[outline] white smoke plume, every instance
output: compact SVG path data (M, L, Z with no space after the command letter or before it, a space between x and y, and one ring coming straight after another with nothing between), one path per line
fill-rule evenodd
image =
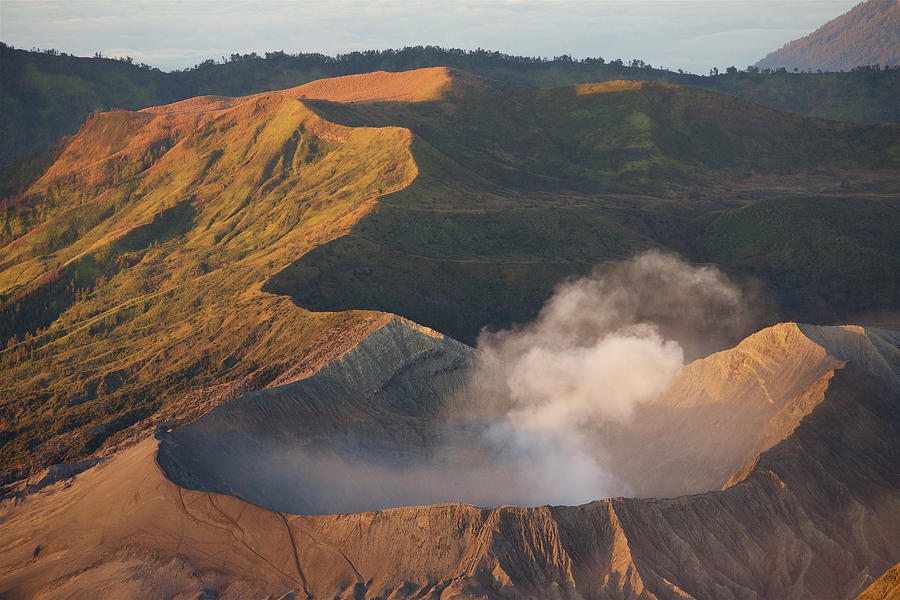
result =
M684 363L687 348L730 343L751 324L740 289L715 268L693 266L672 255L650 252L596 269L590 276L561 284L533 322L502 331L482 333L467 385L457 396L447 399L444 412L436 422L421 425L430 432L419 439L365 441L366 434L354 432L311 445L257 440L252 447L265 459L214 468L242 485L251 501L289 512L349 512L407 505L458 502L486 505L575 504L633 492L626 478L639 475L628 468L620 469L603 452L616 450L619 456L640 455L656 463L645 440L632 436L629 421L667 390ZM703 430L684 436L684 444L702 443ZM615 447L609 445L611 431L617 434Z
M478 345L481 355L464 400L469 416L491 423L484 436L495 457L495 461L527 474L508 492L512 503L574 503L629 493L628 483L616 480L605 467L594 435L605 425L627 423L636 406L662 395L680 370L686 357L681 343L723 338L746 326L747 317L739 289L715 268L692 266L672 255L649 251L627 261L596 270L592 275L561 285L534 322L505 331L481 333Z

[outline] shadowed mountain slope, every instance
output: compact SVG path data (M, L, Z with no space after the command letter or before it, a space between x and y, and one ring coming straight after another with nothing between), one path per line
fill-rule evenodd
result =
M900 4L895 0L868 0L860 3L846 13L830 21L809 35L790 42L780 49L769 54L757 63L757 67L766 68L781 67L830 71L849 70L859 66L875 65L892 66L900 65Z
M671 393L699 404L739 403L728 394L754 368L764 379L767 369L829 374L816 403L804 405L803 414L721 491L663 500L614 498L574 507L484 508L455 504L402 508L350 515L300 516L271 511L227 495L183 489L166 480L154 463L155 443L147 439L72 479L0 504L0 574L7 597L63 597L101 590L108 595L193 597L201 594L221 598L294 594L312 597L459 598L672 599L676 598L851 599L895 563L898 554L900 494L893 456L898 444L898 382L881 378L880 364L888 364L897 374L897 332L782 325L757 334L735 349L695 364ZM443 346L448 343L403 321L391 321L387 338ZM326 367L357 373L357 360L350 359ZM714 365L746 364L732 371ZM703 386L691 395L687 381ZM739 401L755 404L752 393Z
M777 261L743 264L746 255L773 253L805 259L790 275L802 279L820 312L831 317L862 308L894 309L898 296L876 292L896 267L898 126L834 123L789 115L726 96L678 86L621 82L543 90L519 88L443 68L396 74L372 73L242 98L207 96L136 112L114 111L93 116L61 149L52 164L27 189L4 204L0 240L0 334L6 341L0 356L0 434L4 464L60 462L86 456L147 417L185 419L238 394L272 385L285 369L307 373L344 352L384 320L382 316L349 311L372 309L409 317L468 342L484 327L531 319L561 279L646 248L663 247L764 279L786 314L805 315L808 303L790 304L791 279L776 277ZM850 239L874 239L855 254L861 260L809 260L804 239L785 227L780 211L796 211L800 193L811 208L830 207L819 257L839 257ZM760 218L754 207L768 197L764 218L780 222L778 246L742 217ZM824 228L818 218L798 221L811 239Z
M402 314L470 343L486 323L498 327L532 319L561 276L583 275L599 261L625 257L649 247L669 247L700 261L711 261L768 281L785 315L832 320L865 309L893 304L898 251L892 230L900 224L897 186L886 179L857 200L841 194L843 184L869 186L856 168L894 172L897 132L802 119L742 101L689 88L634 82L621 82L534 91L478 79L464 80L443 101L411 105L314 103L315 110L328 119L351 125L403 124L416 134L413 148L421 174L411 186L384 199L345 236L314 250L268 281L264 290L293 296L300 305L316 310L343 310L363 307ZM806 232L819 250L812 259ZM768 221L750 225L746 218Z
M900 269L900 237L889 231L899 225L900 205L897 194L885 194L878 198L862 199L838 194L832 197L773 198L719 214L709 222L696 244L698 254L711 262L730 266L733 270L764 277L775 288L781 306L805 310L808 317L829 321L847 317L849 311L875 310L879 306L894 306L900 294L900 281L891 274Z

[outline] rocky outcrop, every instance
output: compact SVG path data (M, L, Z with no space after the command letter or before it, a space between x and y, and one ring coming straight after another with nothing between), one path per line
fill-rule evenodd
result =
M160 445L158 463L171 480L186 488L234 494L254 503L297 514L326 513L380 507L377 498L340 501L326 494L349 494L353 491L336 491L313 483L319 472L362 457L377 464L403 464L428 452L438 433L432 429L444 401L465 383L465 369L475 352L469 347L397 316L360 342L354 349L306 379L250 393L214 410L185 427L159 433Z
M603 437L604 450L610 455L609 464L618 477L631 485L633 493L642 496L673 496L719 489L749 461L786 438L823 399L835 370L850 362L896 388L900 371L897 332L883 329L852 327L821 327L783 323L753 334L733 348L693 362L685 367L665 395L653 402L639 406L628 427L608 428Z
M898 446L897 425L900 420L896 395L862 371L850 365L836 373L822 403L782 442L761 455L745 479L724 491L666 500L632 500L612 501L618 508L639 569L645 580L672 582L695 598L851 598L868 578L879 575L898 554L896 516L898 509L897 479L888 459Z

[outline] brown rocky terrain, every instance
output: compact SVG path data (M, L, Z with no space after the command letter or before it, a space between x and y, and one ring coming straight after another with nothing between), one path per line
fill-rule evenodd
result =
M894 600L900 597L900 563L890 569L860 595L856 600Z
M231 495L182 488L166 478L155 462L158 442L150 437L71 478L4 500L0 508L0 586L7 598L82 596L204 598L258 597L371 598L772 598L853 598L895 563L900 555L900 498L896 454L898 446L898 334L894 331L784 324L756 333L735 348L689 365L666 396L668 406L756 405L754 421L743 418L743 452L763 450L730 477L714 472L686 484L701 487L718 479L725 489L665 499L612 498L572 507L486 508L457 504L398 508L353 514L295 515L264 508ZM396 321L388 332L424 347L429 340L446 347L448 341ZM409 370L395 364L387 379Z

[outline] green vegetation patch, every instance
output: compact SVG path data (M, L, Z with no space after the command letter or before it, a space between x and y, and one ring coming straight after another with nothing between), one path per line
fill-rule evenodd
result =
M826 319L873 309L896 309L900 303L900 206L895 200L819 197L815 198L774 198L722 214L711 222L697 241L698 250L706 260L727 266L732 269L757 275L770 282L784 306L793 313Z

